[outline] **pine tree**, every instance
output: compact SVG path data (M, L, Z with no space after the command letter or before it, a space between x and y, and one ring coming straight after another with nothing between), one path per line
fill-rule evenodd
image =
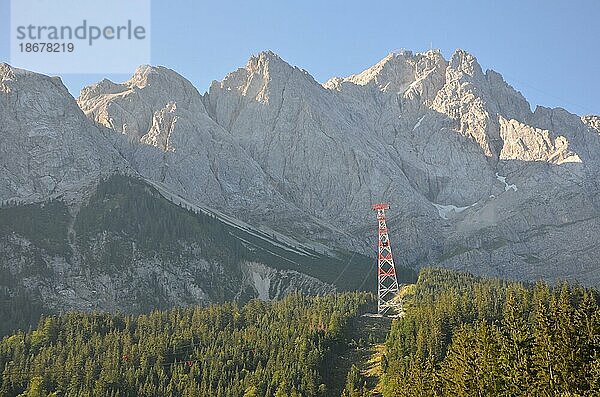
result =
M529 304L527 291L520 285L508 288L503 310L502 327L502 335L500 339L501 356L500 363L504 376L506 391L507 395L521 395L531 388L532 380L532 372L531 351L533 343L532 330L528 322L528 310Z

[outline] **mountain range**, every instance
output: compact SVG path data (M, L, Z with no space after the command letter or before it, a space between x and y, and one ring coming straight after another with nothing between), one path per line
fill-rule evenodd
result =
M414 276L410 269L436 265L518 280L576 280L588 286L600 283L600 116L572 114L561 108L531 107L527 100L495 71L482 69L474 56L459 49L447 60L437 49L421 53L395 52L358 74L317 82L307 71L289 64L270 51L260 53L202 93L177 72L158 66L140 66L129 80L119 84L106 79L83 89L75 100L59 79L0 64L0 268L0 292L11 302L30 302L32 313L73 309L141 311L155 307L260 297L268 300L297 289L316 294L338 289L372 289L375 284L374 261L375 223L371 203L390 202L389 223L396 262L406 280Z

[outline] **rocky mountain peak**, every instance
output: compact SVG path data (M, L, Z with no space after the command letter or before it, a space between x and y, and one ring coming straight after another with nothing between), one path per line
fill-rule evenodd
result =
M264 51L250 57L245 67L228 74L221 82L213 82L211 89L214 93L215 89L234 90L241 92L243 96L254 99L260 102L267 102L270 96L269 93L277 92L281 91L288 81L294 80L296 84L307 84L315 86L319 85L309 73L297 67L291 65L272 51Z
M481 76L483 75L482 69L477 60L476 57L466 51L461 49L457 49L453 54L450 59L449 64L449 69L460 72L472 77Z
M112 95L121 93L127 89L124 85L115 83L108 79L105 78L100 81L89 86L83 88L80 92L79 98L85 99L93 97L98 95L107 94Z
M294 68L280 57L272 51L268 50L269 51L263 51L251 56L248 60L245 68L251 73L272 73L278 71L288 71Z
M209 91L205 98L205 103L211 116L219 124L227 130L231 130L236 122L243 122L243 114L244 108L248 107L253 109L251 118L263 111L269 113L262 116L270 119L269 123L273 123L277 117L277 110L286 98L290 99L289 104L295 107L303 101L312 102L326 90L307 72L297 67L292 66L271 51L266 51L250 57L245 67L228 74L222 81L213 81ZM271 105L275 108L270 108L266 105Z
M162 89L170 85L174 85L178 89L185 88L187 92L191 89L196 91L195 87L185 78L178 73L168 68L162 66L140 65L135 71L130 79L123 83L123 85L133 88L137 88L141 89L146 87L150 88L155 85Z
M206 110L202 102L201 96L192 83L179 74L170 69L160 66L140 65L128 81L118 84L105 79L82 90L78 102L82 110L98 124L126 135L135 140L141 139L164 150L168 150L168 137L181 114L206 114ZM158 140L157 135L163 137Z
M493 70L488 70L484 73L476 57L466 51L461 49L457 49L452 56L449 62L446 74L447 85L453 88L452 95L459 96L466 92L470 92L481 101L481 105L486 107L489 114L498 113L510 119L524 120L531 114L530 105L520 92L516 90L505 81L501 74Z
M291 78L296 77L301 77L312 84L316 84L313 78L306 72L297 67L291 65L272 51L263 51L249 58L244 68L241 68L227 75L222 82L213 82L214 87L220 86L228 90L233 89L241 90L245 96L258 90L262 95L258 100L267 100L266 91L271 87L278 87Z
M29 200L38 200L78 189L91 183L106 174L125 167L124 161L83 114L81 110L60 79L16 68L3 63L0 67L0 92L4 93L0 98L0 167L3 171L0 177L0 200L11 198Z
M342 83L350 83L359 86L373 85L383 92L400 93L404 93L415 82L422 79L428 74L432 72L443 73L446 66L446 62L439 50L432 50L422 53L413 53L412 51L402 50L397 52L392 52L374 65L359 73L343 78L335 77L326 82L324 86L331 89L339 89Z
M39 84L43 86L50 85L54 88L47 93L53 93L56 88L61 96L71 97L59 76L48 76L11 66L7 63L0 63L0 92L4 92L8 93L14 90L25 89L29 91L30 88ZM40 88L39 93L43 94L47 91ZM43 96L37 99L40 100L44 100ZM33 101L36 98L32 97Z
M99 82L84 88L81 92L79 99L80 102L85 102L94 97L101 95L129 94L143 90L157 93L161 92L165 96L171 96L184 97L199 96L199 93L192 83L176 72L165 67L159 66L141 65L135 71L131 77L126 81L120 84L104 79Z

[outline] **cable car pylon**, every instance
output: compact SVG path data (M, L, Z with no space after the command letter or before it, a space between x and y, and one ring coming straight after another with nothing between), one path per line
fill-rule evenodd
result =
M390 208L389 204L384 203L372 205L372 209L377 212L378 228L378 292L378 315L386 315L390 309L395 308L398 304L395 298L399 291L399 287L396 274L385 215L385 210Z

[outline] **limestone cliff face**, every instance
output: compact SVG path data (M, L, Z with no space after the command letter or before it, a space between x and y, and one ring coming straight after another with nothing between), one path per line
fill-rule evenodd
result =
M0 200L12 199L34 201L69 191L77 191L83 186L93 185L103 175L127 168L127 163L111 146L98 130L83 114L58 77L50 77L15 68L5 64L0 65Z
M578 155L570 150L568 139L564 136L560 135L555 136L548 130L533 127L513 119L508 120L499 115L500 127L500 135L503 141L503 144L499 159L507 160L542 161L547 163L559 165L566 162L582 162Z
M326 89L305 72L289 65L273 53L262 53L250 59L246 67L226 76L223 82L212 84L206 100L210 115L255 159L273 182L282 196L308 214L334 223L347 222L354 225L362 224L371 214L364 211L364 203L381 198L381 192L389 190L392 195L403 196L409 193L400 188L407 187L412 191L404 174L396 162L388 163L390 153L386 144L369 138L369 131L353 120L353 116L345 107L344 103L337 93Z
M262 208L262 203L286 208L286 203L273 187L271 181L258 164L225 130L209 117L200 95L190 82L171 70L162 67L140 66L128 81L118 84L105 80L82 90L78 103L87 116L103 129L119 151L140 174L152 180L166 184L174 191L200 203L209 203L220 209L245 211L248 205L257 206L256 211L264 214L269 208Z
M320 85L304 70L291 66L270 51L251 57L246 65L213 84L189 117L204 120L223 134L216 138L229 143L257 167L247 167L243 173L254 183L264 180L273 189L270 195L252 198L246 193L248 180L233 180L224 173L215 178L223 186L238 185L246 202L236 201L226 209L252 221L266 203L275 210L270 218L261 217L259 222L303 238L323 239L334 244L368 248L372 222L368 204L381 200L393 203L392 223L401 263L417 266L438 263L496 274L518 268L514 275L522 278L575 276L577 271L562 271L561 263L581 260L594 270L600 263L589 255L599 248L591 236L580 254L570 252L568 238L564 240L555 233L559 228L574 233L583 221L588 230L596 228L599 150L596 118L581 118L559 109L531 108L527 101L495 71L483 71L473 55L458 49L448 61L437 51L392 53L365 71L346 77L335 77ZM153 102L151 114L137 113L135 125L146 126L135 135L141 145L157 145L157 120L164 120L165 107L189 102L191 89L169 90L170 86L189 87L188 83L162 84L153 97L161 98L130 105L134 110ZM113 106L112 91L100 94L92 88L78 99L80 106L98 123L112 128L89 104L103 102L105 107ZM211 205L219 205L220 200L208 193L194 197ZM155 69L165 80L173 72ZM191 135L192 128L179 128L180 135ZM194 188L184 181L181 190L188 193ZM126 86L141 80L139 70ZM117 111L113 117L119 126L124 124ZM225 203L233 195L229 192L222 192ZM206 145L206 138L190 144ZM169 154L178 159L177 148Z
M585 283L600 282L599 244L596 237L599 224L600 129L597 115L581 117L559 109L536 108L532 113L530 104L494 70L483 71L473 55L458 49L448 60L438 51L392 53L365 71L346 77L334 77L322 85L300 68L289 65L277 55L267 51L251 57L246 65L215 82L203 96L183 76L162 67L142 66L122 85L105 80L83 90L76 102L98 129L79 117L77 122L95 131L84 146L94 141L92 158L107 159L115 152L136 172L196 204L212 207L258 226L266 226L298 239L371 252L373 223L370 203L389 201L393 244L399 262L412 266L439 264L490 274L523 278L578 278ZM19 112L7 107L0 117L15 119ZM34 131L39 123L31 118L27 130ZM50 91L52 79L39 77ZM75 103L67 101L60 108L72 109ZM25 86L18 90L43 89Z

